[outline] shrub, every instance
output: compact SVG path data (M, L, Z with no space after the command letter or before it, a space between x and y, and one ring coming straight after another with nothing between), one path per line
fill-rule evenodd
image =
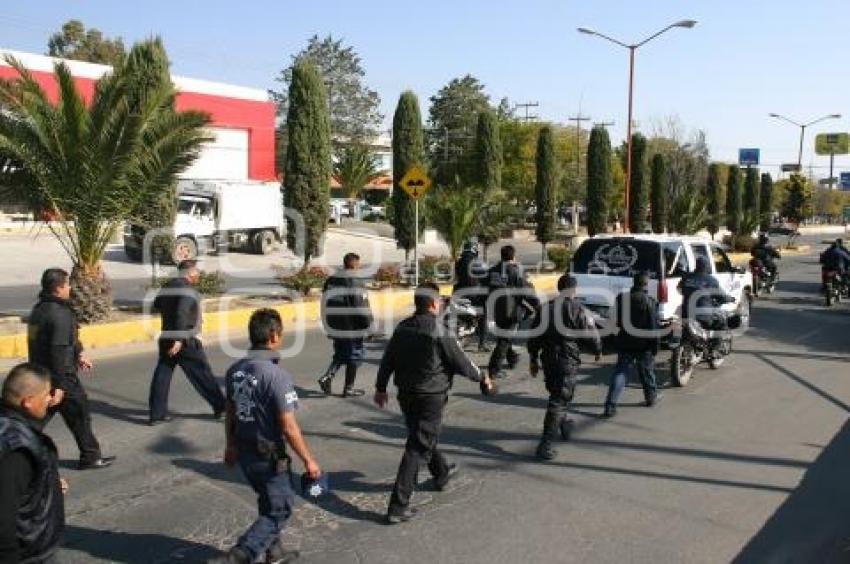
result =
M203 296L216 296L224 294L226 290L226 282L221 272L217 271L210 272L200 271L200 279L195 289ZM161 288L173 278L169 277L162 277L157 279L147 287L150 289L156 289Z
M402 280L401 270L398 264L392 264L390 265L382 265L376 272L373 278L374 282L380 286L393 286L401 284Z
M739 235L734 238L734 245L733 242L733 237L730 235L725 235L722 240L722 243L728 247L732 252L749 253L756 242L755 238L749 235Z
M280 284L284 287L298 292L305 296L309 294L311 289L316 288L321 288L328 277L328 273L321 267L311 267L294 272L280 268L277 269L277 278Z
M547 254L548 260L552 262L556 271L565 271L569 265L572 253L567 247L552 247L547 249Z
M453 278L454 265L448 257L427 256L419 257L419 282L433 282L437 283L446 282L450 282ZM409 283L413 283L415 272L415 265L411 262L403 267L402 275Z

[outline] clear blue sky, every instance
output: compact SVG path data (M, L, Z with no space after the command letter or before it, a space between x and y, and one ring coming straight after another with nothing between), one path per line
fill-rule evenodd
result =
M44 53L49 34L71 17L131 42L156 33L164 39L177 74L263 88L275 87L274 78L312 34L331 34L354 46L364 61L368 84L379 92L388 123L400 91L410 88L419 94L424 113L428 98L453 77L469 73L481 79L494 102L506 95L514 102L539 101L541 118L562 122L580 109L596 120L614 120L613 137L622 139L626 118L628 51L596 38L576 33L576 26L590 27L628 43L636 41L674 21L687 17L700 21L693 30L675 29L637 51L634 119L646 130L652 121L676 114L687 127L705 129L714 159L736 160L738 147L761 147L763 163L796 162L799 129L766 116L772 110L802 122L830 113L843 113L843 119L816 125L807 137L803 162L825 177L829 158L813 156L814 132L850 130L850 74L846 69L850 4L847 0L691 0L584 0L527 0L520 2L485 0L434 0L427 2L388 0L252 0L237 2L218 0L146 0L142 2L32 0L5 6L0 16L0 47ZM850 170L850 157L836 157L837 170Z

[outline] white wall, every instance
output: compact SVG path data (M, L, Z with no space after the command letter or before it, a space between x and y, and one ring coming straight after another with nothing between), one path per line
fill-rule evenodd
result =
M204 147L200 156L190 168L181 175L184 178L209 179L226 179L239 180L248 178L248 148L249 142L248 129L233 129L212 127L208 130L216 136L215 140Z

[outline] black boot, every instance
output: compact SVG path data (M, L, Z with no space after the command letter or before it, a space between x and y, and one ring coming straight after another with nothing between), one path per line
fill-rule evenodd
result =
M536 456L538 459L548 461L554 459L556 455L556 451L553 449L551 441L545 438L542 438L536 450Z
M357 373L357 364L353 363L346 364L345 381L343 393L343 397L354 397L361 396L365 394L364 390L353 388Z
M560 418L553 412L547 409L544 419L542 436L536 451L536 456L540 459L545 460L549 460L553 459L556 453L552 447L552 443L559 431L559 426Z
M332 381L336 374L336 371L339 369L340 365L333 361L332 361L324 374L319 378L318 383L320 388L324 394L331 395L332 391Z

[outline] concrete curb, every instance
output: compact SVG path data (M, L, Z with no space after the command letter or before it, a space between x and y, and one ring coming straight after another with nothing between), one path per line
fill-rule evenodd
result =
M395 243L396 242L394 238L381 236L359 231L350 230L339 228L332 228L328 231L339 235L356 237L385 242Z
M808 254L811 250L811 245L800 245L793 249L779 249L782 256L799 256ZM746 264L749 260L751 256L750 253L728 253L727 255L732 263L739 265Z
M152 342L157 339L161 327L158 315L135 320L84 326L80 328L80 339L87 350L121 346L136 343ZM250 316L256 308L239 308L241 309L212 311L204 313L202 338L226 338L238 332L245 332ZM369 291L370 304L376 318L399 318L410 313L413 305L413 289L386 289ZM285 303L273 308L281 314L285 328L314 326L320 322L320 301L315 299ZM27 355L27 336L25 332L11 335L0 336L0 359L25 359ZM555 291L558 274L533 275L529 276L537 291L543 294L549 294ZM442 295L451 295L451 285L441 285ZM220 308L224 308L229 300L224 299L219 303Z

